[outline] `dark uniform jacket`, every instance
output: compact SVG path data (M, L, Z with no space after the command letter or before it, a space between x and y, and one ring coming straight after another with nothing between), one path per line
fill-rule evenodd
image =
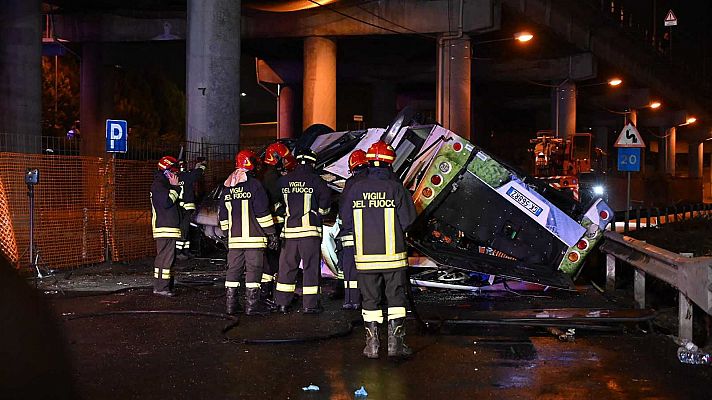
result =
M181 234L180 229L180 221L177 203L179 195L178 190L178 186L172 186L162 171L157 171L154 175L154 179L151 188L150 196L152 213L152 232L154 238L180 238Z
M283 202L286 206L285 211L285 223L282 233L282 238L291 239L309 237L320 237L322 232L322 216L329 212L331 197L330 190L326 184L310 165L300 164L293 171L279 179L279 186L282 194Z
M219 206L219 217L221 229L228 232L228 247L232 249L252 249L265 248L267 244L266 235L274 234L275 230L272 216L269 210L269 202L267 194L258 180L248 174L247 180L232 187L224 187L221 192Z
M361 272L384 272L407 267L407 250L405 240L405 231L414 222L416 215L414 204L410 195L389 170L385 168L369 167L368 175L352 184L342 201L346 203L344 207L351 207L351 213L345 212L343 224L345 230L353 232L355 248L355 260L357 269Z
M275 216L275 222L280 224L284 222L283 218L280 216L284 214L284 207L283 200L278 181L281 176L282 176L275 166L267 166L262 175L261 180L268 194L270 203L270 209Z
M339 216L342 222L344 217L344 215L353 213L350 202L343 201L352 185L357 181L367 176L368 172L368 168L362 168L356 171L353 175L346 180L341 196L342 200L339 205ZM353 231L344 229L343 221L338 234L338 239L340 239L343 247L354 246Z
M180 190L179 191L179 205L186 210L196 210L195 200L194 183L204 175L205 165L200 165L196 168L189 171L183 171L178 173Z

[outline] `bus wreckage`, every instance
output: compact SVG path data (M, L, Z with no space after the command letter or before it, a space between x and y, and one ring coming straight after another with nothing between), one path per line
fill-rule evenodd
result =
M613 219L613 211L601 198L595 198L584 205L567 193L557 190L541 180L517 171L458 135L438 125L408 124L402 112L389 129L375 128L357 131L331 132L326 129L308 129L292 146L308 146L318 154L317 169L331 188L340 193L348 176L348 156L355 149L367 150L373 142L382 139L393 146L397 154L393 169L413 197L419 217L408 231L412 285L471 290L491 284L496 280L516 280L562 289L574 289L573 279L580 270L585 260L601 239L605 228ZM222 236L217 220L215 192L201 204L197 219L206 236L219 241ZM323 264L337 276L338 272L335 240L339 227L337 223L332 226L325 226L322 246Z

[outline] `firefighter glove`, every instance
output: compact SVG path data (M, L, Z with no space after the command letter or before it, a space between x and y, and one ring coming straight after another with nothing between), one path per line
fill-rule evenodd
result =
M274 251L278 250L280 245L279 240L279 238L274 234L270 234L268 235L267 236L267 246L269 250L273 250Z

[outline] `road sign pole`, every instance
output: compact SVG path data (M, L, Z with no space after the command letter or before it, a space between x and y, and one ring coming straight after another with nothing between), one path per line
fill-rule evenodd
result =
M625 213L624 232L627 233L629 229L629 223L631 196L631 171L627 172L627 187L626 206Z

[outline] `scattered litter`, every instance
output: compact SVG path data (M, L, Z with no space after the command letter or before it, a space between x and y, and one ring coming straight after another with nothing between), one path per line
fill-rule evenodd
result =
M302 388L303 391L319 391L321 387L311 384L310 385Z
M704 365L712 365L712 356L708 353L706 353L698 348L693 342L683 339L680 344L681 344L677 351L678 358L681 363L689 364Z
M364 386L362 386L354 392L354 395L357 397L367 397L368 395L368 394Z
M570 328L565 331L555 327L547 327L546 330L553 335L556 336L559 341L566 342L575 342L575 329Z

